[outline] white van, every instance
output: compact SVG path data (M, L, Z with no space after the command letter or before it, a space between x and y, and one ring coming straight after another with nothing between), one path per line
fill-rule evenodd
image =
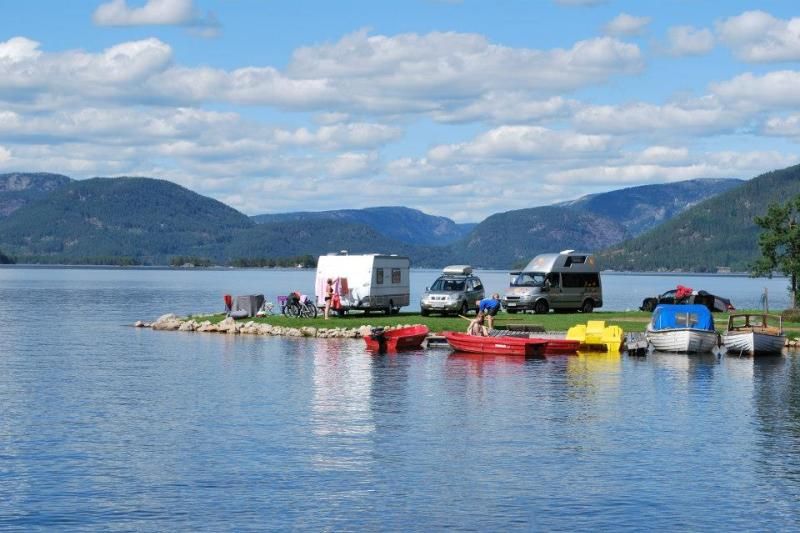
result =
M328 279L334 280L334 289L341 303L340 311L356 310L371 311L382 311L387 314L398 313L401 307L410 305L410 261L408 257L393 255L371 254L349 255L345 252L330 254L318 257L315 286L317 306L324 306L324 300Z
M587 313L603 306L601 281L597 262L592 254L566 250L559 253L542 254L537 256L521 271L511 273L510 286L503 297L502 304L508 313L531 310L538 314L546 313L551 309L566 311L581 311Z

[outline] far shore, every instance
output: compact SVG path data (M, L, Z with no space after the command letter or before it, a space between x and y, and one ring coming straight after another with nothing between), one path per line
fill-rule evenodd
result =
M138 270L161 271L240 271L315 271L314 267L237 267L227 266L189 267L162 265L88 265L60 264L22 263L0 264L0 269L79 269L92 270ZM751 277L750 272L703 272L681 271L625 271L607 270L600 274L614 276L620 275L631 276L710 277ZM490 268L475 267L475 271L507 273L515 269ZM414 271L440 271L441 267L411 267ZM773 278L785 278L787 277L776 273Z

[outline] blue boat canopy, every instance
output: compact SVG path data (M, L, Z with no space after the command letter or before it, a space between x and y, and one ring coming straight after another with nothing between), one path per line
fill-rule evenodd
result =
M651 324L653 330L658 330L682 328L698 329L708 331L715 331L713 319L710 310L704 305L694 304L678 305L662 304L657 306L654 311Z

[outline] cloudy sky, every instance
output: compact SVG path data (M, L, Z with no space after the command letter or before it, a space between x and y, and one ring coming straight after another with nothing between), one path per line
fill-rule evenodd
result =
M247 214L403 205L464 222L479 221L491 213L552 203L628 186L709 177L745 178L800 162L800 5L797 1L669 0L655 2L612 0L388 0L384 1L142 0L0 0L0 172L49 171L77 177L136 175L168 179L233 206Z

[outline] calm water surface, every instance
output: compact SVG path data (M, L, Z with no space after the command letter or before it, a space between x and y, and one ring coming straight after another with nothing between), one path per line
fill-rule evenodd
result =
M446 528L461 530L643 530L794 530L800 520L800 366L796 354L757 359L657 354L643 359L595 354L537 360L452 355L444 349L390 356L367 356L360 341L314 340L154 332L125 326L169 312L220 311L223 293L265 292L271 299L292 289L311 292L313 272L0 269L0 530L36 530L426 530ZM643 298L681 283L731 297L739 307L757 307L764 286L774 307L785 306L785 281L729 277L615 276L603 277L607 309L635 308ZM411 279L415 301L436 272L415 271ZM502 290L506 274L480 273L489 290Z

